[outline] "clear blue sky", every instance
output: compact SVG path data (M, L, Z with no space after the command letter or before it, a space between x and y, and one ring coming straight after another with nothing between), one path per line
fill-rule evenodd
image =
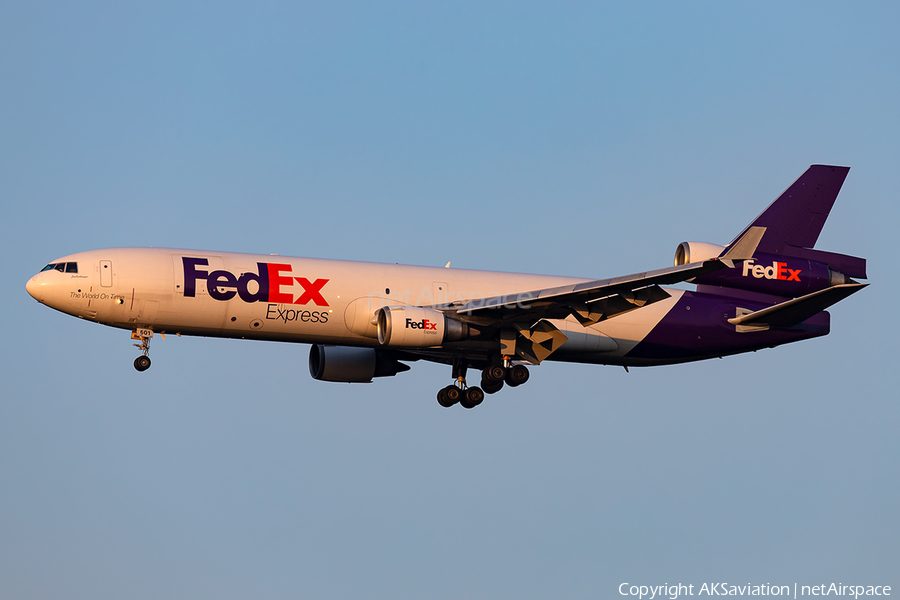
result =
M612 598L621 583L886 584L900 592L900 495L896 268L900 151L900 10L895 3L453 3L217 3L7 2L0 9L0 247L7 266L1 303L7 322L0 343L0 598ZM79 321L41 306L26 294L24 284L42 265L70 252L122 245L174 246L517 271L603 277L668 266L681 240L727 242L813 162L852 166L818 247L868 257L871 287L833 308L831 336L744 356L675 367L631 369L544 364L525 387L499 394L474 411L440 409L433 396L450 379L447 367L426 364L371 385L326 384L309 379L306 346L192 338L154 340L152 370L138 375L128 333Z

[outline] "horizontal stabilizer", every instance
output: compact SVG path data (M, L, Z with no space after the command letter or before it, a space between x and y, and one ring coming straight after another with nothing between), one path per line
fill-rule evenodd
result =
M801 323L838 302L867 286L869 284L857 283L848 283L831 287L757 311L739 315L734 318L728 319L729 323L739 326L760 328L761 327L787 327Z

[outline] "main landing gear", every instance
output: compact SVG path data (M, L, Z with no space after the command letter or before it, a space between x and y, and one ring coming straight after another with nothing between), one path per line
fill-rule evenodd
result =
M458 383L443 388L438 392L437 397L439 404L447 409L457 403L468 409L473 408L483 402L485 394L479 387L459 387Z
M486 393L491 394L498 392L504 385L504 383L510 387L516 387L526 382L529 378L529 372L526 366L521 364L517 364L506 367L499 365L493 365L483 370L482 375L481 385Z
M438 403L442 406L448 408L458 403L465 408L470 409L482 403L486 394L493 394L498 392L505 384L511 387L515 387L524 383L529 379L529 369L523 364L510 365L508 358L503 361L508 365L492 365L482 370L481 387L467 387L466 380L467 362L463 359L455 359L453 365L453 376L457 382L442 389L437 394Z
M149 355L149 344L153 334L152 330L146 329L137 329L132 334L132 339L141 341L133 345L142 351L142 355L136 358L134 362L134 367L137 371L142 372L150 368L151 362Z

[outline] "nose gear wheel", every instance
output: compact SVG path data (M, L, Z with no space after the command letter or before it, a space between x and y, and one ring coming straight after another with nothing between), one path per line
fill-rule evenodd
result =
M142 355L136 358L134 362L134 367L137 371L142 372L150 368L151 362L149 355L149 344L153 334L152 330L146 329L140 329L132 332L132 339L141 341L133 345L142 351Z

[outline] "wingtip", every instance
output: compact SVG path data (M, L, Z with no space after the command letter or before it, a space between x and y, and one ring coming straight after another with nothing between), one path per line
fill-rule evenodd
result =
M719 258L721 261L736 261L747 260L752 258L767 229L766 227L758 226L750 226L743 235L732 244L729 247ZM733 266L733 263L728 266Z

